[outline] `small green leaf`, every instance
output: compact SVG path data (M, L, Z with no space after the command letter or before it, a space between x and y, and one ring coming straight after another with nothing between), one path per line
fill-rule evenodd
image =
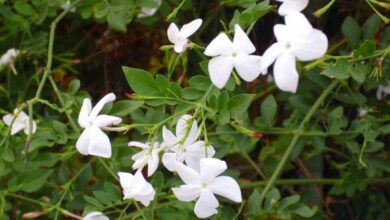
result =
M160 93L159 89L150 73L144 70L128 67L123 67L123 70L128 83L133 91L137 93L138 95L153 96L158 96L161 94Z
M248 200L249 212L256 213L261 207L260 194L257 189L255 189L250 196Z
M231 112L231 116L235 119L239 120L242 117L249 107L253 99L253 95L249 94L240 94L231 98L228 103L228 107L230 112Z
M261 114L262 122L266 123L266 125L271 126L272 126L276 114L277 108L277 104L275 99L273 95L269 95L262 103L261 106Z
M311 209L305 205L301 204L297 204L292 210L293 213L305 218L309 218L311 217L317 212L318 208L319 207L315 206L312 208Z
M112 115L119 116L125 116L137 109L141 107L144 103L144 101L128 100L121 100L123 101L116 102L113 106L111 112Z
M363 26L363 33L364 39L369 39L374 40L376 33L378 32L381 21L380 17L378 15L374 14L368 19L367 19Z
M71 82L68 87L68 93L72 95L73 95L79 90L80 86L80 80L76 79L72 81Z
M110 27L114 30L122 32L126 32L127 28L127 20L126 16L122 13L118 13L112 12L110 13L109 13L107 17L107 21Z
M361 36L361 31L360 27L356 21L356 20L349 16L344 20L344 21L342 25L342 32L343 34L346 38L351 47L353 47L357 46L360 40Z
M329 67L320 73L323 75L325 75L331 78L342 79L347 79L350 77L349 74L350 65L347 59L338 59L335 64Z
M278 206L278 210L283 210L296 203L299 202L300 198L300 195L292 195L294 196L290 196L285 198L281 200Z
M278 190L279 189L274 188L273 189L269 191L266 195L264 203L264 209L267 210L271 210L279 200L280 200L281 196Z

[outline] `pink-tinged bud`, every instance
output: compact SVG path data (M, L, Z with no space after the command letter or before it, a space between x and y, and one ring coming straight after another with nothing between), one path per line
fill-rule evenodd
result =
M34 212L29 212L22 215L22 218L25 219L31 219L36 218L43 215L44 214L45 214L44 212L40 211L32 211Z
M137 94L133 93L125 93L125 96L131 99L136 99L137 98Z
M261 139L263 136L263 134L257 132L253 132L251 136L254 138Z

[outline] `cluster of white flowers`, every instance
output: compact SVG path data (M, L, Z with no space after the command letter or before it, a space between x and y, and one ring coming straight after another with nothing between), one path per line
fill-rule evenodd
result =
M177 172L185 184L177 188L173 188L173 192L179 200L188 202L198 199L194 210L196 215L201 218L208 217L217 213L218 202L213 194L221 195L236 202L241 202L241 192L237 183L233 178L225 176L218 177L227 167L225 162L211 157L216 153L212 146L208 146L204 141L198 139L200 134L197 123L193 117L189 115L184 115L177 122L175 135L164 126L163 129L163 142L144 143L133 141L127 145L141 148L141 151L131 157L134 160L133 169L137 170L134 176L129 173L118 172L123 190L124 199L134 199L140 202L146 206L154 199L155 192L150 183L146 182L141 172L144 167L148 166L147 173L149 178L157 169L159 164L159 153L163 151L162 158L162 163L170 172Z
M256 48L239 25L234 25L235 34L232 42L224 32L220 34L210 42L203 54L213 57L209 62L208 67L211 80L215 86L221 89L225 86L231 75L234 68L240 77L247 82L253 81L261 74L266 74L268 67L274 63L273 72L276 85L282 90L295 93L298 87L299 75L296 69L295 63L297 58L302 61L308 61L316 59L322 56L326 53L328 46L328 41L326 35L322 32L313 28L307 19L300 11L304 9L308 4L309 0L277 0L283 2L279 9L279 14L285 17L285 24L278 24L274 26L274 32L277 42L265 51L263 57L251 54L255 52ZM179 31L174 23L168 29L168 36L170 41L175 44L175 52L180 53L187 49L188 42L187 38L195 32L200 26L199 19L187 24Z
M152 176L158 168L161 154L161 162L167 170L177 173L184 184L171 190L179 200L187 202L195 201L194 212L198 218L206 218L216 214L219 203L215 195L224 197L238 203L242 201L241 191L237 181L230 176L220 176L227 168L226 161L214 158L215 151L213 147L204 141L199 139L201 133L195 118L190 115L183 115L177 122L175 132L170 131L166 126L162 128L162 141L143 142L133 141L129 142L127 146L140 148L140 151L132 156L134 174L123 172L118 172L123 192L123 199L133 199L140 202L145 206L149 205L154 198L156 193L154 188L143 176L142 171L147 165L147 177ZM254 55L256 48L239 25L234 25L234 37L231 41L226 33L221 33L211 41L204 51L205 55L212 57L207 65L212 83L221 90L225 86L234 70L244 80L248 82L255 80L260 74L266 74L269 66L273 64L274 81L281 90L291 92L296 92L298 85L299 75L296 69L296 59L307 61L319 58L326 53L328 42L326 35L322 32L313 28L301 11L308 5L309 0L276 0L282 2L278 11L280 15L284 16L285 24L278 24L274 26L274 32L277 42L265 51L264 56ZM110 139L102 130L110 130L108 126L121 124L122 119L112 115L99 114L107 103L112 102L117 98L112 92L104 96L93 108L90 98L84 99L79 114L78 123L84 129L77 141L76 148L81 154L110 158L112 154ZM196 19L179 29L174 23L170 24L167 33L169 41L174 44L174 52L181 53L186 51L189 46L188 38L196 32L202 24L202 19ZM14 114L4 115L3 120L10 128L12 136L22 129L27 135L30 128L29 123L29 117L22 111L15 109ZM0 65L12 65L19 51L12 49L0 58ZM89 220L104 220L109 219L100 212L91 212L82 219ZM142 12L138 17L149 16L155 14L156 8L142 8ZM378 98L389 93L388 88L380 87L378 91ZM68 0L61 7L68 10L71 4ZM36 131L36 124L34 120L32 131ZM157 4L161 5L161 0L155 0Z

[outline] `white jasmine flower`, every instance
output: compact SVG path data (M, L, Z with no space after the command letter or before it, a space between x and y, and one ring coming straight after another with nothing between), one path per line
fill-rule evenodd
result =
M235 32L233 42L232 42L225 33L221 33L214 39L210 43L207 47L204 53L205 55L214 57L208 62L208 68L211 80L215 86L221 89L225 86L234 68L235 68L239 76L247 82L252 81L258 77L262 71L260 63L261 61L261 56L251 55L256 49L248 37L238 24L234 25Z
M185 51L188 47L188 37L192 35L198 30L202 23L202 19L195 19L195 20L191 22L186 24L179 30L175 23L171 23L167 31L168 38L170 42L174 44L174 48L175 52L180 53Z
M21 130L24 130L24 133L27 134L29 133L29 116L22 111L19 112L19 109L15 108L17 109L14 109L14 114L8 114L3 117L3 120L6 125L11 126L12 123L11 131L11 135L15 135L17 133ZM32 129L32 133L35 133L37 127L35 121L32 122L33 127Z
M141 13L138 14L137 17L140 18L154 15L158 9L161 4L161 0L154 0L154 1L157 5L158 6L154 8L146 7L142 7L141 9Z
M101 212L95 211L88 213L87 215L82 218L82 220L108 220L110 219Z
M138 147L142 149L143 150L138 153L133 155L131 159L135 161L132 167L133 169L137 169L141 171L147 164L148 166L148 177L149 177L157 170L159 162L159 153L161 149L158 142L154 142L153 144L147 143L146 144L139 142L133 141L128 143L128 146L133 146Z
M151 184L146 181L140 171L138 171L133 175L129 173L122 172L118 172L118 174L120 178L120 183L123 189L124 198L122 199L133 199L137 201L140 201L144 206L148 206L152 200L153 200L155 195L155 191Z
M166 148L166 152L162 155L162 161L165 167L170 171L175 171L175 163L178 162L182 163L185 162L189 166L194 169L199 170L199 159L206 157L211 157L216 153L212 146L205 146L204 141L196 141L198 137L198 129L196 121L192 117L191 115L183 115L179 120L176 125L176 136L164 126L163 129L163 134L164 144Z
M218 176L228 168L225 162L221 160L213 158L204 158L200 160L200 172L197 171L189 167L179 163L176 164L176 171L185 184L172 189L175 195L179 200L187 202L197 200L195 206L194 211L197 217L202 218L206 218L217 213L216 209L219 204L214 194L227 198L235 202L242 202L241 192L238 184L234 179L228 176Z
M60 7L65 10L68 10L72 5L71 1L69 0L67 0L67 1L63 3ZM74 13L76 11L76 7L74 7L70 9L70 12Z
M281 16L285 16L293 12L299 12L306 8L309 2L309 0L275 0L281 2L282 2L278 10L278 12Z
M8 49L6 53L3 54L0 58L0 66L8 65L11 69L14 74L17 75L17 72L14 64L17 56L20 54L20 51L16 49L12 48L13 49Z
M377 92L376 94L377 100L381 100L389 94L390 94L390 81L388 81L387 84L387 86L379 85L378 90L377 88Z
M317 59L326 53L328 46L328 41L326 35L319 30L313 28L303 14L297 12L291 13L285 17L285 25L280 24L274 25L274 31L277 41L269 48L265 52L262 59L262 68L267 69L274 61L275 63L273 69L275 83L281 90L295 93L297 89L299 77L296 67L295 59L298 58L299 60L306 61Z
M114 101L116 97L113 93L110 93L105 96L98 102L94 108L92 108L91 100L86 98L83 102L78 119L79 125L83 128L85 128L78 140L76 146L79 152L84 155L93 155L107 158L111 157L111 145L110 141L108 137L101 129L110 125L115 125L121 123L122 119L118 117L106 115L98 115L103 108L105 104L109 102Z

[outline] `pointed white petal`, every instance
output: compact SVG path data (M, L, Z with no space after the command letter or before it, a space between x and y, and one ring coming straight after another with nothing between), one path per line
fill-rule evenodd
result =
M242 202L242 197L240 188L238 184L233 178L226 176L220 176L215 179L212 183L208 184L209 187L213 193L229 199L235 202Z
M88 150L90 155L93 155L102 157L106 158L110 158L112 153L111 150L111 144L109 139L107 135L102 131L98 128L93 126L89 128L90 136L91 134Z
M309 0L285 0L284 2L279 8L278 12L281 16L285 16L293 12L299 12L306 8L309 2Z
M178 140L178 141L182 141L183 138L185 138L184 145L185 146L192 144L197 138L198 129L197 127L197 123L194 119L193 120L191 115L183 115L179 120L177 123L176 128L176 136ZM192 125L191 123L192 121Z
M256 51L256 49L255 47L249 38L246 34L237 23L234 27L235 31L233 42L233 46L237 52L248 54L250 54Z
M128 143L128 146L133 146L138 147L144 149L149 149L150 147L150 145L136 141L132 141Z
M12 114L8 114L4 116L3 115L3 120L6 125L10 126L14 117L13 116Z
M109 218L102 213L97 211L94 211L87 214L87 215L82 218L82 220L109 220Z
M208 64L208 68L210 76L210 78L212 82L217 88L222 89L226 84L229 79L232 72L234 66L234 62L231 56L219 56L211 59Z
M131 187L133 183L134 177L132 174L124 172L118 172L118 175L120 179L120 183L123 189L124 188L129 188Z
M88 150L89 142L90 144L90 139L91 137L89 128L86 128L82 133L78 139L76 143L76 147L79 152L84 155L88 155L89 154Z
M289 38L294 40L299 39L306 36L312 32L313 28L307 19L302 13L297 12L293 12L285 16L285 22L288 29Z
M98 127L100 128L112 125L116 125L121 123L122 121L123 120L119 117L107 115L98 115L93 122L93 125Z
M314 29L311 34L310 34L306 37L301 39L301 40L294 42L291 49L292 54L302 61L307 61L316 59L322 56L326 53L328 46L328 40L325 34L322 32L318 30Z
M217 176L224 172L227 168L226 162L215 158L202 158L200 161L200 173L202 181L208 183L212 182Z
M179 41L178 39L174 45L174 51L177 53L181 53L185 51L188 47L188 40L186 39L181 40L181 38Z
M290 35L288 27L285 25L280 24L276 24L275 26L274 24L273 30L275 37L277 41L277 42L285 44L290 42L291 40L291 35Z
M90 118L93 119L97 116L102 109L103 109L104 105L115 100L116 98L116 96L112 93L110 93L106 95L95 105L90 114Z
M23 125L24 129L24 132L27 136L29 132L29 126L30 128L29 124L29 120L28 117L25 121L24 119L24 127ZM37 126L35 121L32 121L32 133L34 134L36 131Z
M206 48L204 54L208 56L230 55L232 54L232 50L233 44L225 33L220 33L217 37L212 40Z
M150 193L141 195L135 195L135 199L141 202L145 207L149 206L150 202L153 201L153 200L155 196L155 191L149 183L148 187L152 189L152 191Z
M263 70L267 70L270 65L272 65L272 63L274 63L278 56L280 56L283 52L283 45L280 43L275 43L272 45L266 50L261 59L261 67Z
M295 59L291 54L287 53L284 53L278 57L274 65L274 76L275 82L279 89L283 91L285 91L295 93L297 89L298 86L299 76L296 69L295 63Z
M88 126L88 121L89 115L92 109L91 99L85 98L82 105L78 118L78 122L81 127L84 128Z
M200 196L195 205L194 211L197 217L200 218L206 218L211 216L215 214L217 214L217 212L216 208L217 208L219 204L218 201L213 194L209 189L202 189L201 192Z
M191 168L181 163L177 162L175 164L175 169L178 174L183 181L184 182L189 185L192 184L200 184L200 176L198 172Z
M238 54L236 58L235 67L239 76L244 80L248 82L252 81L258 77L261 73L263 70L261 66L261 57L259 56L254 55Z
M158 152L157 150L153 150L152 153L151 157L149 158L148 167L148 177L149 177L157 170L159 163L159 157Z
M172 147L178 143L179 141L173 133L164 126L163 127L163 132L162 134L165 145L167 145L168 148Z
M162 157L162 162L163 164L166 168L167 169L172 172L174 172L176 167L175 164L177 162L176 159L176 153L164 153Z
M20 131L24 129L25 129L25 124L15 120L13 124L12 123L11 133L9 134L14 135Z
M167 34L168 38L171 43L176 44L177 40L178 38L179 40L179 30L177 26L175 25L177 24L171 23L169 27L168 26Z
M189 202L194 200L200 196L201 189L200 186L194 185L181 185L183 186L171 188L173 192L179 201Z
M180 29L180 33L183 38L187 38L195 33L200 27L202 23L202 19L196 19L191 22L187 24L183 25L184 26Z

